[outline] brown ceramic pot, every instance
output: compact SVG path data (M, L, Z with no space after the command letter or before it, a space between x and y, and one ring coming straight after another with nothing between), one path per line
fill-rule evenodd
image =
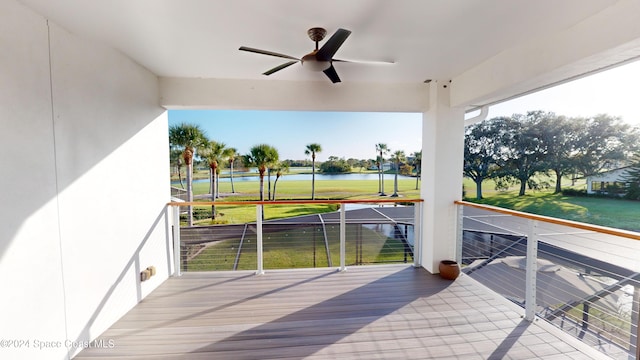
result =
M442 260L439 265L439 275L443 278L449 280L455 280L459 276L460 272L460 268L457 262L450 260Z

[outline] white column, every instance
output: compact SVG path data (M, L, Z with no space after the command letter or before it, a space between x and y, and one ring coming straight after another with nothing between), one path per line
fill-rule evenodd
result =
M464 133L464 108L453 108L449 105L451 85L450 81L432 81L430 85L429 102L429 109L423 113L422 132L422 180L421 196L425 201L423 209L422 246L422 264L430 273L438 273L438 263L444 259L461 261L455 258L456 254L457 214L454 202L462 198L462 176Z

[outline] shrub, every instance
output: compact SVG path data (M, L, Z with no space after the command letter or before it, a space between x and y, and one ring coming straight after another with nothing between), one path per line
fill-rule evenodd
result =
M211 208L195 207L193 209L193 216L194 220L199 220L206 219L211 217ZM187 214L183 212L180 216L180 220L183 221L187 221Z
M569 188L564 188L566 189L562 189L561 193L565 196L570 196L585 197L589 196L589 195L586 190L582 189L581 190L577 189Z
M634 200L640 200L640 184L638 183L632 183L630 187L628 189L624 197L625 199Z
M330 160L323 162L320 166L320 171L323 173L347 173L351 171L351 167L346 160L342 159L337 159L333 157L330 157Z

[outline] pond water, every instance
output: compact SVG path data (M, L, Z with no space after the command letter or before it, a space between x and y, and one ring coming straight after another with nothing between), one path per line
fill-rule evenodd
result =
M315 177L316 181L329 180L378 180L378 174L364 174L352 173L350 174L316 174ZM278 181L312 181L312 174L285 174L278 179ZM234 182L259 181L259 176L234 176L233 178ZM385 181L393 181L395 175L391 174L385 174L384 177ZM221 182L230 182L230 177L223 177L218 180ZM203 182L208 182L208 179L199 179L193 181L194 183ZM411 177L400 175L398 175L398 179L411 179ZM275 181L275 175L272 174L271 181ZM267 176L265 175L265 181L267 181Z

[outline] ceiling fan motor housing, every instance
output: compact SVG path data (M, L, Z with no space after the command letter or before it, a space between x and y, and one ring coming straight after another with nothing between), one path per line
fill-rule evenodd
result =
M313 71L318 72L323 71L327 69L331 66L331 62L329 61L318 60L316 57L316 51L313 52L306 55L301 58L301 63L304 68Z

